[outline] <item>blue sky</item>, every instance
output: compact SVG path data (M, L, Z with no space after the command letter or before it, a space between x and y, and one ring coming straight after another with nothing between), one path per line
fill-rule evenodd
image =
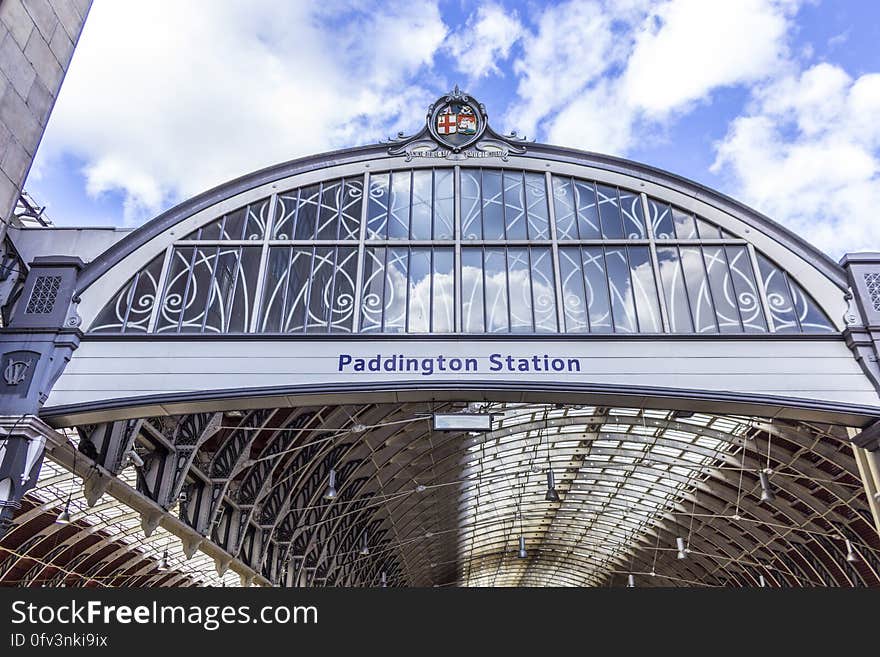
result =
M456 83L486 104L493 127L553 143L629 157L693 179L740 199L798 232L834 257L853 250L880 250L873 214L880 201L880 47L880 3L850 0L574 0L563 2L488 2L412 0L374 3L357 0L301 2L194 0L189 2L96 0L26 187L58 225L138 225L194 194L255 169L311 153L374 142L399 131L419 130L427 106Z

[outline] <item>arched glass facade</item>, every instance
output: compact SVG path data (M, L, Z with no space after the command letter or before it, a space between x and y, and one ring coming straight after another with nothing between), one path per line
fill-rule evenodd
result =
M119 290L92 323L91 332L345 334L551 334L556 333L655 334L830 333L835 327L799 284L761 252L702 217L645 194L591 180L525 170L446 166L395 170L334 179L281 192L220 217L180 239L156 257Z

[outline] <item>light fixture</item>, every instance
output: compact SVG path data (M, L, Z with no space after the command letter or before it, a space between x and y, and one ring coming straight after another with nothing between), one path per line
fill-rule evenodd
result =
M387 579L386 572L382 570L381 575L381 584L382 588L387 587Z
M144 462L142 458L134 449L130 449L126 454L125 467L129 465L133 465L137 468L141 468L144 466Z
M449 413L445 414L435 413L433 416L433 430L438 431L454 431L487 432L491 430L491 415L482 413Z
M364 432L368 430L367 426L361 423L355 423L350 427L349 432L355 434L359 434Z
M555 478L552 469L548 469L547 474L547 492L545 496L545 500L551 502L559 502L560 498L555 488Z
M770 484L766 470L759 470L759 478L761 489L762 489L760 499L761 502L771 502L775 499L775 495Z
M763 588L767 586L766 581L763 575L764 574L759 574L759 586Z
M676 537L677 554L677 558L681 560L687 558L685 543L684 539L681 537Z
M159 571L167 571L170 567L168 557L168 552L166 548L163 553L163 557L159 567Z
M858 557L855 552L851 542L849 539L845 539L846 546L847 552L846 558L847 562L854 563L859 561Z
M368 538L366 532L364 532L362 542L362 546L359 552L361 555L366 556L370 554L368 543Z
M627 588L634 588L635 586L634 575L629 573L627 581Z
M71 499L69 495L66 501L62 510L55 519L55 523L60 524L69 524L71 521L69 510Z
M525 545L525 540L524 536L519 536L519 545L518 558L523 559L527 558L527 553Z
M336 498L338 494L336 488L336 470L331 468L329 472L329 480L327 489L324 496L324 500L332 500Z

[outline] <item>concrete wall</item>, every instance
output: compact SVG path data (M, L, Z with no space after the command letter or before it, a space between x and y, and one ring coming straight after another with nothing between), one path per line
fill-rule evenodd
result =
M43 134L91 4L91 0L0 0L0 220L0 241L5 234L7 222L12 214L22 185L28 173Z

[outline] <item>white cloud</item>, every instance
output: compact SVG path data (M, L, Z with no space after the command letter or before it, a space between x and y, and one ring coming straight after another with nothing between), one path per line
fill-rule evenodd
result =
M788 65L788 35L797 0L740 0L736 2L709 2L705 0L636 1L623 3L576 0L542 13L536 31L523 37L523 55L514 65L520 77L519 105L510 112L506 121L522 132L534 133L540 124L550 141L623 155L640 135L656 133L656 128L688 112L695 103L710 99L712 92L722 87L747 84L776 75Z
M456 61L456 69L467 76L470 81L478 80L490 74L501 74L497 62L509 59L512 47L522 36L523 28L515 11L510 11L499 5L493 3L479 7L476 14L470 17L462 28L449 38L446 45Z
M153 215L160 208L250 171L298 156L359 143L369 143L420 120L429 92L411 83L414 76L432 60L447 33L436 4L427 0L404 0L361 11L359 3L279 3L266 0L219 2L156 1L139 3L95 2L38 156L35 175L65 152L85 161L88 190L92 195L115 189L125 192L126 223L137 223Z
M880 206L880 128L876 121L880 108L880 74L866 74L854 80L839 67L822 63L796 75L786 76L767 85L756 92L753 106L749 112L733 121L726 136L718 145L713 171L728 175L740 198L793 230L827 252L839 257L845 250L876 249L876 208Z

